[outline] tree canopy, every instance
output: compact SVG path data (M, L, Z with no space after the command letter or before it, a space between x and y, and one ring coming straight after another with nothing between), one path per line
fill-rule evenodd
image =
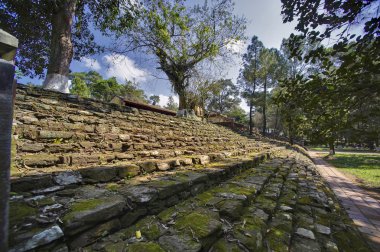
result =
M92 32L93 28L101 31L104 35L108 35L120 32L120 27L126 28L131 26L136 15L136 10L129 0L102 0L98 1L82 0L70 0L66 1L62 0L46 1L32 0L28 1L18 0L4 0L0 2L0 28L12 34L18 38L19 42L19 46L16 58L16 66L21 70L24 75L32 77L46 77L44 87L57 89L63 91L65 90L70 64L73 58L77 60L86 55L91 55L104 49L104 46L96 43Z
M203 6L196 5L192 7L186 7L183 0L170 1L166 0L154 0L152 1L145 1L141 8L142 13L132 30L126 32L122 39L125 50L138 49L155 56L160 69L166 74L173 87L174 92L179 95L179 105L180 109L189 108L189 104L187 100L187 89L190 84L189 79L193 70L198 63L206 59L215 57L222 54L223 49L229 44L244 37L245 19L234 15L233 12L233 4L231 0L215 0L208 4L207 0Z

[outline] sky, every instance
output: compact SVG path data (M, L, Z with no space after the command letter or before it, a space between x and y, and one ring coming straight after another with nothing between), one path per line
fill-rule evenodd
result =
M106 54L94 55L82 58L81 61L73 61L70 67L71 71L77 72L94 70L98 72L105 78L116 77L120 83L124 83L126 79L131 80L135 80L148 96L153 95L160 95L160 105L165 105L171 94L178 103L178 98L172 91L171 86L165 75L157 70L155 64L152 64L155 58L139 53L133 53L122 55ZM295 24L282 24L281 5L280 0L235 0L235 14L241 16L245 16L248 21L246 32L247 39L239 49L239 53L243 54L252 36L256 35L263 43L268 48L274 47L279 49L283 38L287 38L294 30ZM241 56L236 56L232 63L225 67L223 78L230 78L235 84L237 79L241 65ZM35 84L41 84L43 80L24 77L19 82L24 83L31 82ZM110 44L109 39L101 36L95 32L98 43L103 44ZM249 111L246 104L243 100L240 105L244 110Z

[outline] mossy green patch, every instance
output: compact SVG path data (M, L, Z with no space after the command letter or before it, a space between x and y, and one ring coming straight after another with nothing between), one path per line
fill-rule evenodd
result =
M271 251L281 252L284 251L289 251L290 235L290 234L280 229L272 228L271 228L269 232L267 234L266 239L268 247Z
M221 224L210 216L208 215L197 212L193 212L187 215L186 215L181 218L177 219L175 226L175 228L181 231L185 231L190 233L194 232L194 235L198 238L204 238L215 232L217 229L221 229Z
M23 202L10 202L9 215L10 213L9 220L10 226L12 226L16 224L18 224L24 221L24 219L30 216L36 215L38 212L38 210L30 206Z
M119 189L121 185L120 185L116 183L108 183L105 188L108 190L113 191L117 191L117 189Z
M220 239L214 244L210 250L210 251L225 252L240 252L241 250L237 244L235 243L227 242L226 240L222 239Z
M124 233L126 237L131 237L135 236L135 232L139 230L140 230L142 236L150 240L155 240L159 238L162 235L163 231L160 224L156 219L154 216L148 216L143 219L139 221L134 225L124 230L123 234Z
M104 199L90 199L86 200L83 200L76 202L72 204L68 213L63 217L63 221L65 222L69 222L78 212L82 212L90 210L96 208L96 207L104 202Z
M135 243L128 246L128 251L131 252L165 252L165 250L160 247L159 244L152 242L146 242L142 243Z
M338 247L341 251L351 251L364 252L371 251L371 250L366 243L362 237L358 233L351 230L340 230L342 231L333 232L333 237Z

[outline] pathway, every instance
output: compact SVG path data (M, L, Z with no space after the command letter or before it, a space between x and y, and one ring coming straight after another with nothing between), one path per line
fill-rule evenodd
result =
M308 152L314 160L318 170L328 183L353 221L358 227L360 231L366 235L370 239L370 244L375 251L380 251L380 201L368 195L366 191L355 185L340 171L329 164L317 155L317 152Z

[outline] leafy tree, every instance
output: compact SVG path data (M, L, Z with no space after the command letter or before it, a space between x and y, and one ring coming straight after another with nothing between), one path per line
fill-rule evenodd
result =
M235 122L243 124L248 124L248 122L247 113L239 106L234 105L226 114L227 116L235 119Z
M160 99L161 98L157 95L153 95L149 97L150 103L153 105L157 105L159 103Z
M126 32L122 39L125 43L126 47L131 50L138 49L155 56L160 69L167 75L175 93L179 95L179 109L188 109L189 106L187 90L190 84L189 80L192 71L198 64L206 59L214 58L223 55L225 46L243 37L246 22L244 18L236 17L233 13L233 4L231 0L215 0L210 4L206 1L203 6L186 7L183 0L170 1L166 0L158 0L148 1L146 0L141 8L142 13L132 30Z
M294 1L282 0L284 21L289 22L297 18L298 22L296 28L301 34L291 36L288 44L292 55L306 62L320 62L320 71L309 76L299 77L299 83L293 82L294 88L304 99L300 105L311 124L310 131L314 134L308 134L308 137L329 143L332 154L334 151L334 142L341 135L355 130L360 124L370 122L372 118L379 118L379 111L370 105L378 102L380 87L378 79L380 56L379 24L380 18L379 13L375 11L380 5L378 1L350 1L334 0L326 2L298 0ZM319 45L305 53L300 46L305 40L314 43L318 41ZM320 42L334 37L335 43L331 48L325 49ZM355 25L363 28L362 32L354 34L350 29ZM369 111L362 111L365 106ZM325 110L322 114L319 110Z
M208 110L211 111L217 112L221 114L227 113L229 111L236 106L238 106L241 100L238 96L239 94L238 88L236 87L230 79L224 80L226 79L223 79L216 81L214 85L215 85L214 89L212 91L210 100L208 106Z
M145 103L148 103L148 100L143 90L139 88L137 83L130 81L125 81L127 82L123 85L122 86L120 95L123 96L128 99L133 101Z
M78 77L76 77L72 80L72 84L70 88L70 93L75 94L79 96L87 98L90 97L91 93L89 88L84 80Z
M128 80L123 84L118 83L115 77L105 80L104 80L100 74L95 71L91 71L87 72L75 72L70 74L73 78L73 85L71 91L75 93L84 97L90 97L104 101L108 102L115 96L120 96L124 97L129 100L146 103L148 102L143 90L139 89L137 84ZM85 95L87 91L82 91L87 89L89 92L89 96Z
M167 103L165 107L164 105L164 108L174 111L177 111L178 109L178 104L175 102L173 97L171 96L170 95Z
M19 45L18 53L16 57L16 65L24 74L32 77L37 76L41 77L45 75L45 69L47 69L46 77L43 85L44 88L55 89L63 91L67 88L67 83L69 72L69 67L73 58L79 60L82 56L93 54L103 48L95 43L94 36L89 27L93 27L101 31L104 35L108 35L112 32L120 32L120 27L127 28L132 24L135 16L135 5L131 4L129 0L101 0L97 1L83 0L55 0L47 1L31 0L27 1L19 0L2 0L0 3L0 28L5 30L16 36L19 40Z
M263 120L262 133L265 137L266 132L267 122L267 116L266 112L267 104L267 87L274 87L278 82L279 78L281 78L283 73L282 60L278 50L274 49L275 48L269 49L264 48L260 51L259 58L261 65L258 71L258 76L261 80L262 85L263 89L263 95L262 108Z
M261 51L264 47L262 42L258 40L258 36L253 36L251 40L251 44L247 48L247 52L243 56L243 67L240 71L238 83L240 84L240 88L242 91L242 97L247 101L249 108L249 122L250 134L252 135L254 126L252 118L253 118L254 99L259 83L258 73L260 65L259 56Z

